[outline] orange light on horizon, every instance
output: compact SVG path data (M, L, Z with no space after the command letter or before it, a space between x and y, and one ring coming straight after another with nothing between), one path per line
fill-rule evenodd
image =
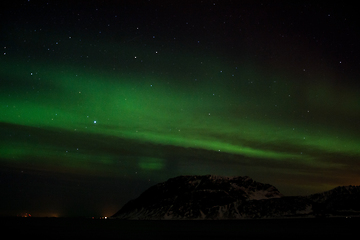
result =
M19 217L32 217L31 214L30 214L26 212L27 213L22 213L16 216Z

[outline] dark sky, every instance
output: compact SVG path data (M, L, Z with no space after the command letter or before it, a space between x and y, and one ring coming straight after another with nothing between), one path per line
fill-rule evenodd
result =
M359 130L360 104L359 83L360 55L359 16L354 6L342 2L321 4L308 1L209 1L31 1L14 1L0 8L1 31L0 78L0 215L15 215L27 212L35 216L109 216L149 187L177 175L210 174L229 176L249 176L257 181L274 185L285 195L305 195L324 191L340 185L360 185L360 139Z

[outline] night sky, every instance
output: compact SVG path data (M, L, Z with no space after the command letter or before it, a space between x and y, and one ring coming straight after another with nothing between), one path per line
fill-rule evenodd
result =
M305 195L325 191L340 185L360 185L360 58L359 14L354 6L342 2L321 4L314 1L247 1L228 0L156 1L44 1L24 0L1 7L0 65L0 214L15 216L26 212L34 216L109 216L152 185L180 175L209 174L228 176L249 176L257 181L274 185L285 195Z

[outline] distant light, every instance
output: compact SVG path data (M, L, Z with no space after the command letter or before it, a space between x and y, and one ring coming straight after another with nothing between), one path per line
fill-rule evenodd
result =
M94 121L94 124L98 123L96 122L98 121Z
M107 219L107 217L104 218Z

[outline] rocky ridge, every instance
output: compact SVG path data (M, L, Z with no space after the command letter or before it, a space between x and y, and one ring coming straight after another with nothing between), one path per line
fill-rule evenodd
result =
M360 187L356 186L338 187L329 191L308 196L295 196L289 197L283 196L273 185L256 182L249 177L223 177L211 175L196 176L181 176L169 179L169 180L151 187L144 192L136 199L130 201L121 208L112 218L129 219L158 220L172 219L174 220L187 219L191 220L200 219L232 219L267 218L308 217L341 216L352 216L360 214L360 208L357 203L360 198Z

